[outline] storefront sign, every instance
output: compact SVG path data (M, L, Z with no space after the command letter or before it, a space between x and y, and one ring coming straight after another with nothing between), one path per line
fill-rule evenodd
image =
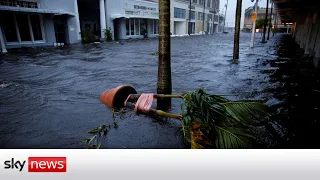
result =
M138 9L147 10L156 11L156 8L147 7L145 6L134 5L134 9Z

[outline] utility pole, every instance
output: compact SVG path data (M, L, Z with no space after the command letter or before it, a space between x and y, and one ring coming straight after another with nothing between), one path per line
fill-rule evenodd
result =
M203 20L202 31L202 35L204 33L204 29L205 19L205 8L206 0L204 0L203 13Z
M264 29L262 41L264 43L266 43L266 27L268 23L268 12L269 4L269 0L267 0L267 4L265 18Z
M190 36L191 32L191 0L189 0L189 16L188 29L188 33Z
M270 31L272 27L272 23L273 11L273 5L274 5L272 2L271 7L271 12L269 25L268 34L267 40L269 40L270 35Z
M225 13L224 22L223 28L223 32L225 32L225 24L227 11L228 4L228 0L227 0L227 4L225 5L226 9Z
M256 20L257 19L253 20L252 34L251 38L251 42L250 47L253 48L254 46L255 31L256 29ZM258 1L260 0L256 0L255 7L255 13L254 11L255 15L255 19L257 17L257 13Z

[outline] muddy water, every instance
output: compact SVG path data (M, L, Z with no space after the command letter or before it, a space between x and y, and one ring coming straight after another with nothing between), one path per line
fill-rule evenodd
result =
M85 148L82 139L89 137L87 131L102 124L108 124L113 122L111 111L99 102L99 96L104 91L123 84L129 84L136 88L138 92L156 92L157 68L157 56L152 55L157 49L157 40L144 40L131 42L99 44L86 46L76 45L71 48L61 49L28 49L16 50L5 56L1 56L0 73L0 148ZM319 129L319 102L319 95L312 89L319 89L319 76L315 74L308 60L301 58L300 52L291 40L285 36L279 35L273 38L266 44L259 43L261 36L257 35L256 46L253 50L249 48L250 34L241 34L240 55L239 64L232 64L233 34L221 34L212 36L198 36L178 38L172 38L172 63L173 93L182 93L201 88L211 93L222 94L238 94L240 99L257 99L262 100L270 106L273 115L270 121L255 125L261 135L256 145L257 148L297 148L318 147L316 140L316 133ZM110 130L103 148L185 148L178 133L181 124L174 119L167 122L156 122L149 118L142 115L138 116L129 111L122 120L118 120L119 128ZM179 112L179 101L175 100L173 104L173 112Z

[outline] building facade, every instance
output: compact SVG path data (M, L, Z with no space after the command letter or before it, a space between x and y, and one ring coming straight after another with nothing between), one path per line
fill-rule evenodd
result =
M80 33L80 26L77 7L77 0L18 0L14 1L10 0L0 0L0 40L2 52L6 52L6 48L12 48L26 46L37 46L54 45L54 43L75 43L81 40Z
M6 52L6 48L12 48L26 46L39 46L60 44L69 44L76 43L81 41L81 34L87 30L91 30L98 40L106 38L106 30L110 30L115 40L135 38L153 37L157 37L159 33L159 17L158 0L0 0L0 42L2 52ZM217 31L219 19L217 13L219 10L220 0L171 0L171 35L200 34L204 33L211 34ZM191 11L191 18L189 21L189 12Z
M220 0L171 0L171 33L175 35L194 34L212 34L217 31L218 21L218 16L217 14L219 10ZM190 6L191 3L191 8Z
M245 10L244 24L243 31L246 32L251 32L253 26L252 15L254 11L254 7L249 7L249 8ZM278 29L278 31L282 31L285 32L287 28L287 26L281 23L280 17L277 12L276 9L273 9L273 12L271 18L272 18L271 20L273 27L273 29ZM257 11L257 20L261 19L265 19L266 9L267 8L259 8ZM269 13L268 18L270 18L271 12L270 8L268 12ZM257 32L262 31L258 29ZM267 28L269 28L268 26Z

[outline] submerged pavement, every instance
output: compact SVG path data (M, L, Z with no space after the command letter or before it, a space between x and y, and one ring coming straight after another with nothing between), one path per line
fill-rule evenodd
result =
M15 50L9 54L1 57L0 64L0 148L86 148L82 139L90 137L88 131L102 124L113 124L112 112L99 101L100 94L104 91L123 84L130 84L139 92L156 92L157 70L157 56L151 55L157 51L158 39L106 43L85 46L79 45L64 49L27 49ZM240 55L239 64L232 64L233 34L216 34L212 36L197 36L172 38L172 73L173 93L183 93L201 88L210 93L221 94L238 94L240 99L255 99L262 100L271 107L273 115L271 121L255 125L261 135L255 147L260 148L283 148L316 147L306 142L306 139L312 137L313 133L306 133L312 130L319 130L319 103L309 103L306 107L304 98L309 98L313 101L320 97L312 90L319 86L318 75L314 73L306 60L293 67L304 67L303 76L299 76L299 71L292 72L286 64L292 64L292 59L300 60L295 57L300 57L299 50L293 56L289 49L295 49L294 43L289 46L284 45L290 43L290 38L283 35L278 35L274 37L266 44L259 43L261 36L257 34L256 45L254 49L249 48L251 34L241 34ZM184 148L179 132L181 126L179 121L157 122L148 117L131 112L127 112L122 119L118 119L119 128L110 130L102 148ZM173 111L179 112L180 104L179 100L173 100ZM297 116L298 112L302 113L308 113L308 120L301 116ZM295 97L304 97L301 99L289 99L293 93ZM310 76L314 77L309 81L304 81ZM305 111L299 111L300 107L305 107Z

